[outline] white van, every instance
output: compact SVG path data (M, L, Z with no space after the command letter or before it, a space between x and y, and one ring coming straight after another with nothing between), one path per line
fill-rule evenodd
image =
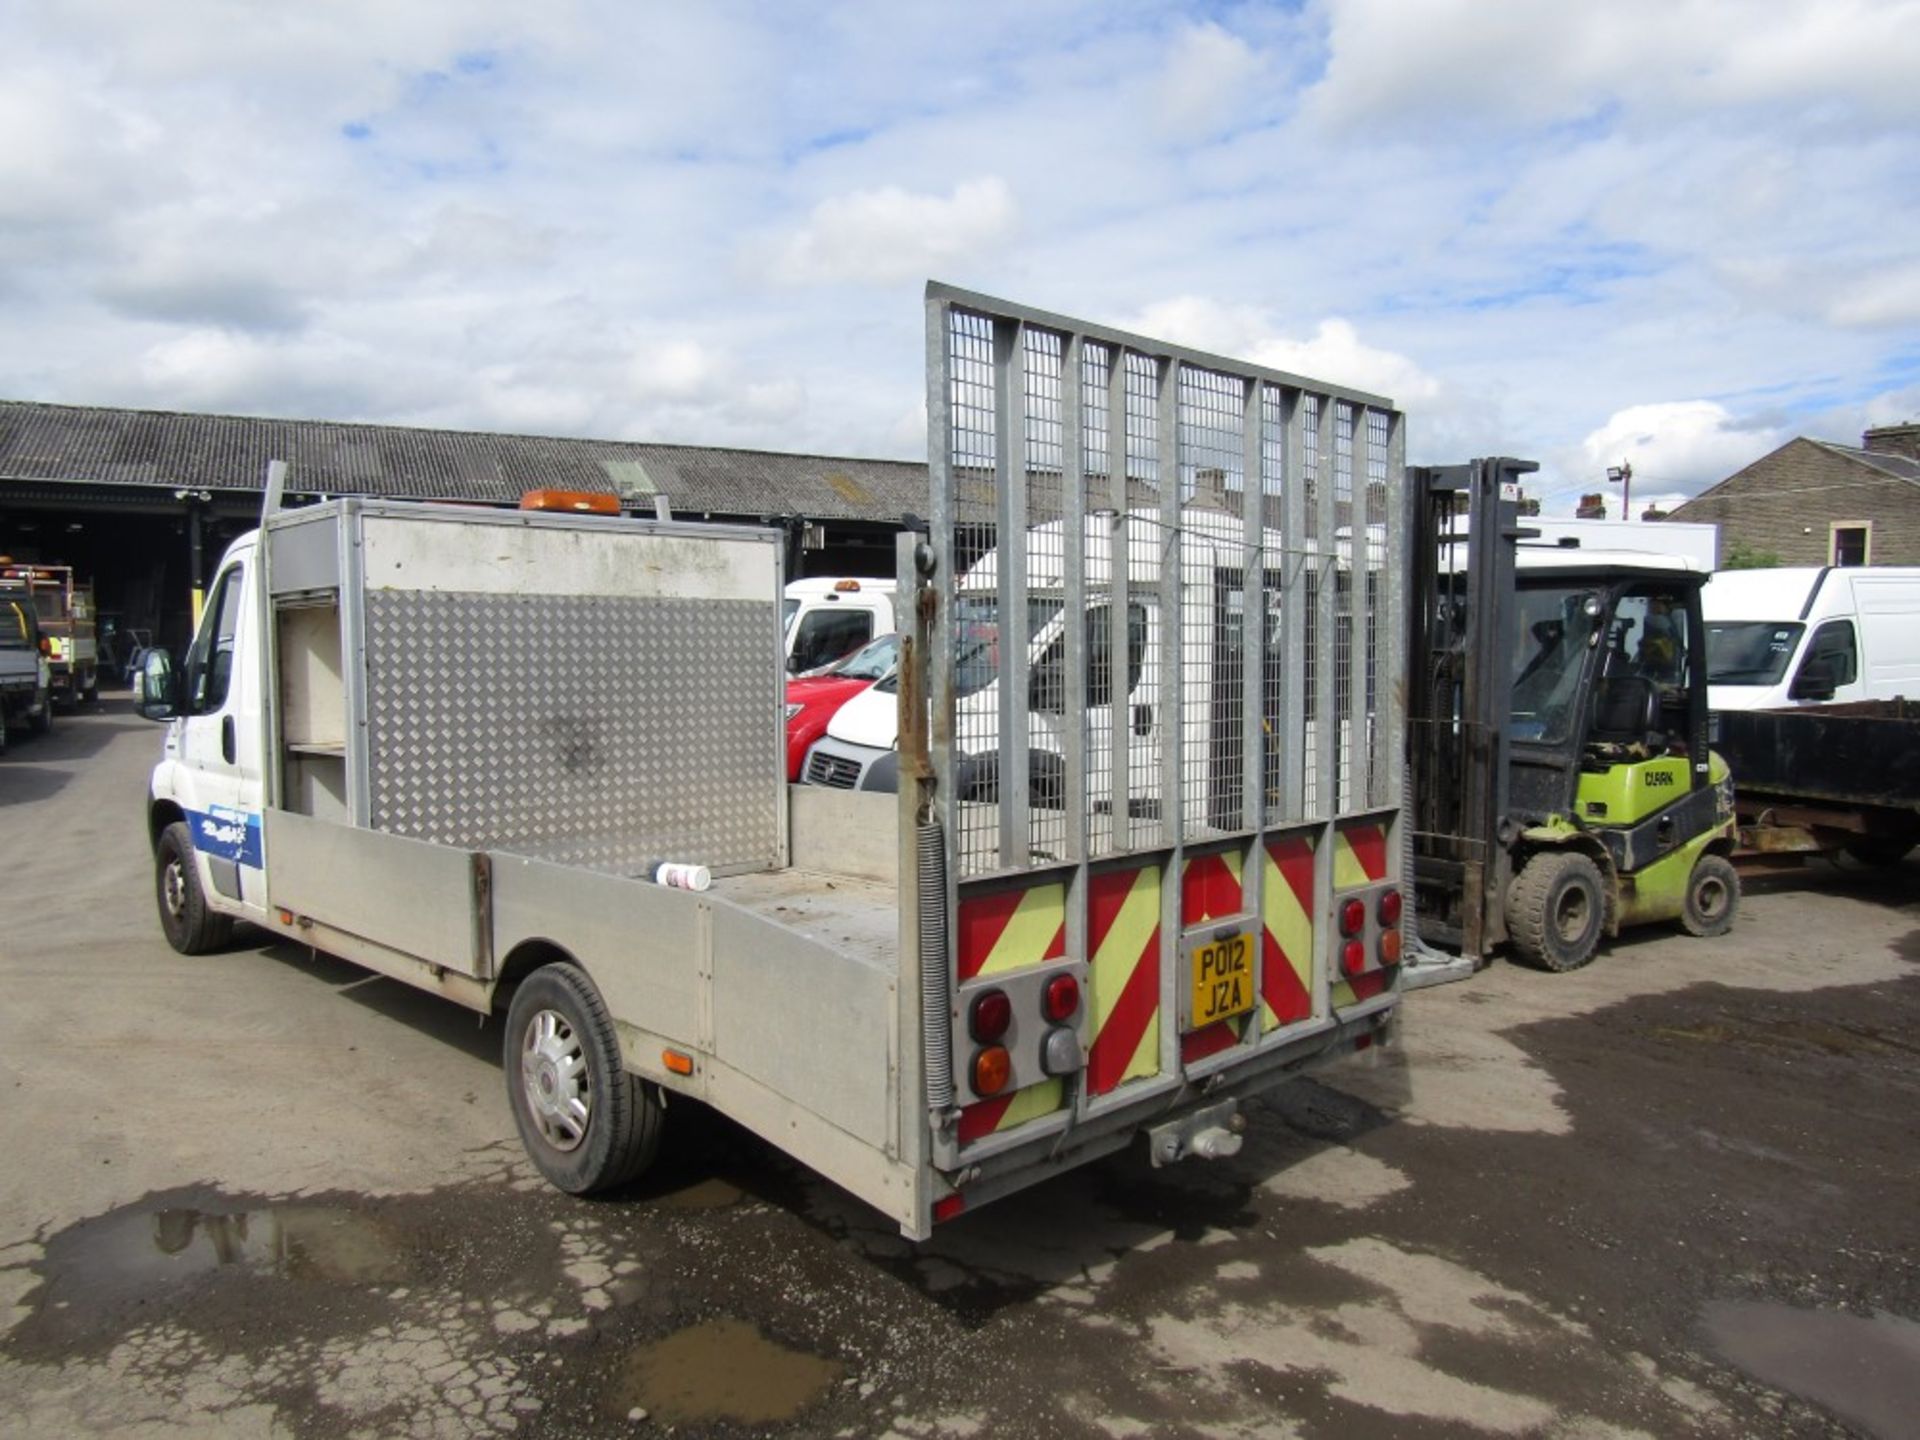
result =
M1920 567L1787 567L1717 572L1703 590L1710 681L1709 704L1715 710L1763 709L1814 703L1920 697Z
M876 636L898 630L897 582L890 578L854 577L818 577L792 581L784 587L782 620L787 671L796 675L825 666L861 648Z
M1113 757L1118 749L1134 819L1158 815L1167 727L1159 709L1164 638L1160 595L1162 543L1159 516L1135 512L1128 525L1128 604L1124 628L1113 623L1111 519L1088 517L1081 551L1089 597L1084 712L1067 704L1062 522L1040 525L1031 532L1027 546L1028 642L1025 703L1031 800L1038 810L1060 807L1059 778L1071 731L1086 734L1089 794L1099 796L1113 788ZM1188 617L1223 614L1222 645L1187 654L1181 672L1184 720L1179 741L1186 763L1208 780L1187 790L1188 823L1200 824L1239 791L1244 761L1222 722L1245 703L1239 617L1244 608L1245 526L1240 517L1201 507L1184 511L1180 539L1182 606ZM1266 724L1303 737L1296 763L1315 757L1338 795L1363 791L1377 736L1372 721L1380 659L1363 639L1361 655L1352 654L1351 540L1343 530L1334 556L1338 580L1334 744L1321 757L1313 658L1317 638L1309 629L1300 636L1307 682L1290 702L1299 723L1287 724L1276 678L1283 661L1279 600L1286 586L1281 536L1269 530L1264 539L1274 567L1265 571L1262 701ZM989 552L968 568L957 586L954 621L955 780L968 798L992 798L1001 716L997 553ZM897 785L897 681L884 680L842 705L803 762L801 783L891 792ZM1316 543L1309 539L1293 550L1295 569L1310 570ZM1376 598L1370 585L1359 622L1364 630ZM1356 758L1352 741L1357 725L1369 754ZM1303 574L1298 589L1307 596L1316 582ZM1369 536L1375 556L1385 552L1378 533ZM1124 643L1125 670L1113 660Z

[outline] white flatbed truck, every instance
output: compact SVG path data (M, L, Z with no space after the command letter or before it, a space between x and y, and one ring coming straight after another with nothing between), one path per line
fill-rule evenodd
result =
M897 795L786 785L782 749L781 547L771 530L355 499L281 511L275 467L262 526L221 560L200 632L182 665L156 654L141 677L140 710L168 727L148 799L160 919L173 946L192 954L223 944L237 919L505 1019L506 1091L529 1155L552 1183L577 1194L620 1185L652 1159L673 1097L707 1102L892 1218L906 1236L1145 1136L1153 1164L1238 1149L1241 1097L1390 1037L1401 981L1400 750L1402 418L1387 401L935 285L927 293L932 524L899 546L903 641ZM1207 605L1174 566L1158 582L1153 690L1127 706L1088 704L1128 648L1136 520L1113 527L1114 564L1091 576L1076 546L1048 578L1047 619L1028 602L1029 549L1109 517L1157 513L1160 538L1180 535L1198 490L1226 498L1245 545L1213 547ZM956 726L955 642L997 626L1000 714L991 735ZM1045 622L1062 646L1065 704L1048 713L1048 784L1030 785L1027 651ZM1365 586L1346 584L1332 537L1364 511L1372 546ZM1010 558L956 622L956 580L994 547ZM707 867L704 892L652 882L662 860ZM985 746L996 752L991 795L954 783Z

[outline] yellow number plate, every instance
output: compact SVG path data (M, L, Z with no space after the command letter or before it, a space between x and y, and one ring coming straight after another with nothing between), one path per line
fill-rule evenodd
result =
M1250 1011L1255 1005L1252 934L1243 931L1224 938L1218 938L1192 945L1190 964L1191 1004L1189 1026L1194 1029Z

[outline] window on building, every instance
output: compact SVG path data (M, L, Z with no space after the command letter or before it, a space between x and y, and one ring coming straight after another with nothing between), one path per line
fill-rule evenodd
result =
M1836 522L1831 526L1830 555L1829 563L1835 566L1864 566L1869 563L1871 522Z

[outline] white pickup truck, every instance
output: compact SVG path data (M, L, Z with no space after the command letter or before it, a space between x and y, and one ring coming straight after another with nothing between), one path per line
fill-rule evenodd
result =
M900 542L899 788L892 796L786 784L781 747L783 554L773 531L347 498L282 512L275 469L262 528L227 551L185 664L155 654L141 675L139 710L168 728L147 801L160 920L172 945L193 954L226 942L240 920L486 1012L504 1010L505 1091L528 1154L552 1183L576 1193L616 1187L648 1165L672 1096L704 1100L888 1215L909 1235L1143 1137L1154 1164L1235 1150L1241 1097L1389 1038L1398 1000L1402 925L1398 686L1360 682L1401 663L1405 627L1392 593L1334 584L1335 563L1310 537L1334 532L1336 492L1398 516L1401 418L1388 402L934 285L929 290L932 532ZM1095 505L1148 485L1141 456L1158 456L1155 533L1209 529L1207 604L1181 576L1136 577L1123 526L1110 576L1069 547L1046 603L1060 605L1057 707L1028 716L1029 556L1092 524ZM1151 741L1132 742L1133 711L1089 703L1118 633L1093 630L1151 589L1158 614ZM1191 517L1176 482L1186 455L1230 446L1261 470L1235 522ZM999 713L991 736L958 711L957 638L993 625ZM1058 753L1050 789L1027 785L1030 719ZM1338 647L1351 681L1310 685L1303 657ZM985 796L960 781L989 751L1004 781ZM1339 707L1365 742L1338 757L1327 738ZM981 537L1010 556L985 584ZM1394 575L1398 526L1386 526L1379 561ZM691 871L704 866L711 889L656 883Z

